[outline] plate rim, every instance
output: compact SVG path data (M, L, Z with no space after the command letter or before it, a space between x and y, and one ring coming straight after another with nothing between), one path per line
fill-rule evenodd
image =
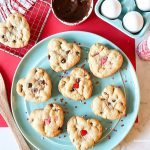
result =
M60 32L50 35L47 37L43 39L34 45L24 56L19 63L15 71L12 82L11 90L10 101L12 102L10 102L12 114L13 117L17 127L23 136L27 141L30 144L35 148L38 150L40 150L40 148L38 147L27 138L25 134L22 130L21 127L17 121L13 107L13 89L15 85L14 86L14 81L18 70L24 59L29 56L31 52L35 49L35 47L39 45L44 41L53 36L57 36L59 34L69 33L73 33L77 32L80 33L84 33L91 34L95 36L98 36L103 39L110 42L111 44L116 46L123 54L125 56L131 67L134 72L134 75L135 79L134 79L136 82L138 88L136 89L138 94L137 96L138 102L138 108L136 109L137 111L135 116L134 117L132 121L132 125L131 123L130 126L128 130L129 131L125 133L124 136L123 136L113 145L114 146L109 148L111 149L115 147L128 135L132 128L134 124L138 114L140 106L140 97L141 99L140 88L138 78L136 74L136 72L130 60L126 54L121 49L121 48L109 40L104 37L97 34L85 31L75 30L71 30L73 31L68 31Z

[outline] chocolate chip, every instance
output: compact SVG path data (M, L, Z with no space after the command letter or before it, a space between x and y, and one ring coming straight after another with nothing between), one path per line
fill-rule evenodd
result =
M45 80L39 80L39 83L44 85L45 84Z
M103 112L100 112L101 115Z
M32 91L34 93L35 93L39 90L37 88L33 88Z
M22 93L23 89L23 85L21 85L21 88L20 90Z
M121 105L124 105L122 104L124 103L120 102Z
M109 95L105 92L104 93L105 95Z
M65 52L67 53L65 54L69 54L70 50L69 50Z
M111 105L110 101L109 103L108 101L108 105Z
M16 40L13 40L14 43L16 43Z
M51 56L49 55L48 55L48 56L49 61Z
M106 99L102 98L100 99L103 101Z
M2 39L3 38L6 36L2 35Z
M76 51L76 55L79 55L81 53L77 52Z
M80 82L80 78L77 78L76 81L78 84Z
M67 60L63 58L61 61L61 63L65 63L66 61Z
M31 120L30 118L30 122L33 122L34 121L33 117Z
M32 83L28 83L28 88L31 88L32 87Z
M62 131L62 128L60 127L57 129Z
M117 100L112 100L112 102L115 102Z
M118 113L120 113L122 112L118 110Z
M52 106L53 108L53 104L49 104L51 108Z
M71 91L72 93L74 90L74 88L72 88Z

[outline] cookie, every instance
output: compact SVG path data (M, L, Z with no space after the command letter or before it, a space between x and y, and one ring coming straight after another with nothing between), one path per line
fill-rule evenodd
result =
M11 14L6 20L6 22L0 23L0 43L1 43L12 48L20 48L26 46L28 44L30 37L30 28L28 23L25 17L22 15L18 13L14 13L16 14Z
M40 68L33 68L28 74L26 78L21 79L17 82L16 89L17 93L21 96L22 96L28 101L34 102L38 103L46 101L51 97L52 85L50 77L46 71L44 69Z
M64 123L64 113L62 107L57 104L48 104L48 105L43 108L45 109L36 109L31 112L29 116L29 122L36 131L42 135L50 138L53 137L58 136L62 131L62 127Z
M97 77L100 78L104 78L112 75L120 69L123 63L123 58L119 51L118 51L114 49L110 49L104 45L99 43L97 43L93 45L92 46L90 49L89 56L88 60L90 69L93 74Z
M86 70L81 68L76 68L71 71L70 76L65 77L60 80L58 87L59 90L62 94L64 96L71 99L79 101L77 100L84 100L90 98L92 95L93 88L91 78L90 80L90 76Z
M106 119L113 120L118 119L124 116L125 116L126 112L126 99L123 92L122 91L119 87L114 86L110 85L111 86L108 86L103 90L102 95L95 98L92 103L91 107L95 115L101 116L101 117Z
M88 150L88 149L93 147L96 143L98 143L101 138L102 134L102 126L100 122L98 120L94 119L89 119L87 120L82 117L76 116L74 116L68 121L67 126L67 131L69 135L71 141L76 148L78 150Z
M51 40L50 41L48 45L48 56L49 62L51 67L54 71L59 72L70 69L71 68L77 64L80 60L81 54L81 48L75 43L69 43L65 40L61 38L55 38Z

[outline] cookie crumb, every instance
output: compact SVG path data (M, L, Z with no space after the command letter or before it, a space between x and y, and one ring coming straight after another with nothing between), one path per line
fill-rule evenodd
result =
M62 103L64 99L62 97L60 100L61 104Z
M99 81L96 81L95 84L98 85L99 83Z
M112 130L115 132L117 132L117 130L115 129Z
M125 125L123 124L120 126L123 127Z
M85 67L85 64L84 64L80 67L83 68Z
M127 81L128 80L125 80L125 84Z
M110 134L108 137L109 141L111 138Z
M67 74L66 70L65 72L64 70L63 74Z

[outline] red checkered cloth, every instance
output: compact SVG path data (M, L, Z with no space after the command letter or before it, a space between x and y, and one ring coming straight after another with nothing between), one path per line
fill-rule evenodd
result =
M50 12L50 0L11 0L0 0L0 16L4 22L8 16L12 13L18 12L24 15L26 18L30 26L30 29L31 35L29 43L26 47L22 48L11 48L0 43L0 50L7 52L20 57L23 57L29 49L35 45L38 40L44 26L44 25L46 22Z
M12 13L18 12L22 14L25 14L27 10L28 10L30 9L33 4L34 6L34 3L38 0L0 0L0 15L3 21L5 21L8 16Z

